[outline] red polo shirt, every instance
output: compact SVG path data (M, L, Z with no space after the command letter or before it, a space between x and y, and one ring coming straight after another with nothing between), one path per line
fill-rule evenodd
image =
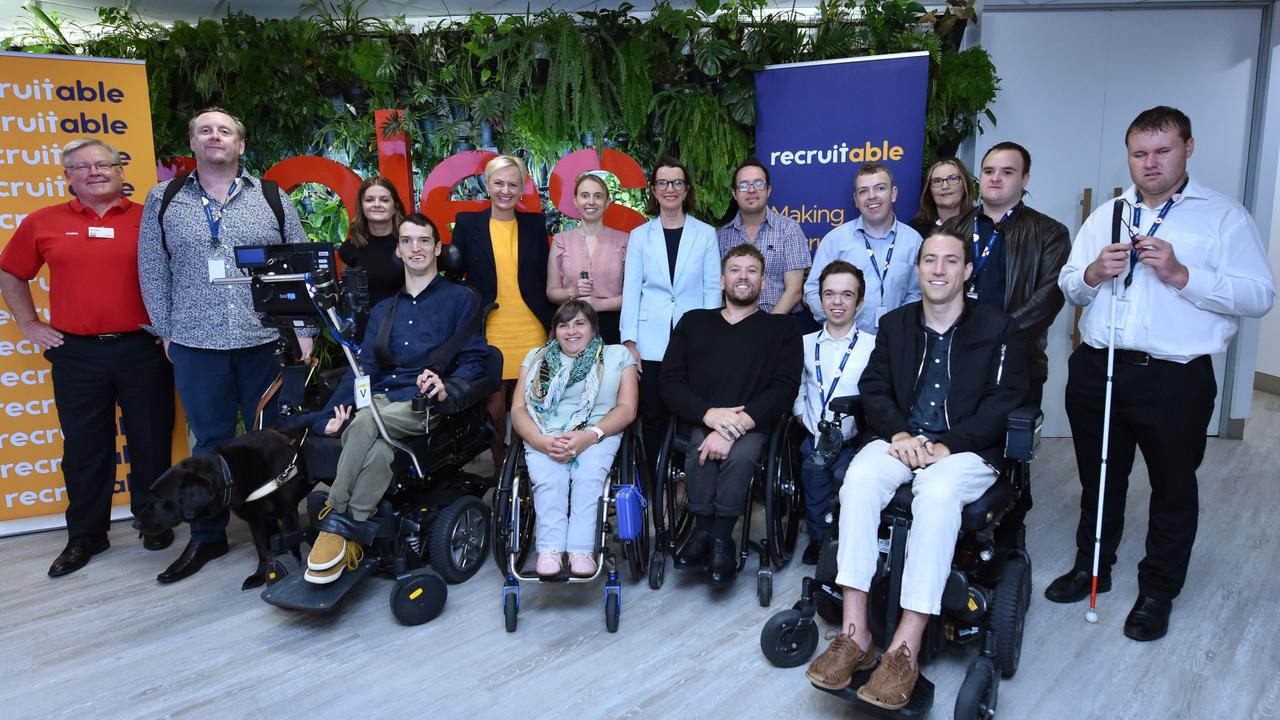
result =
M24 280L32 280L44 264L49 266L50 323L56 330L79 335L89 335L135 331L149 322L140 291L137 262L138 231L143 212L143 206L123 197L101 217L77 199L35 211L25 218L0 255L0 269Z

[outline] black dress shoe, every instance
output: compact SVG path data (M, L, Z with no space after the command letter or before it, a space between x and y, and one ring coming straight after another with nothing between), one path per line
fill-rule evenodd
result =
M1052 581L1045 590L1045 597L1049 600L1056 603L1073 603L1090 597L1091 592L1092 570L1073 570ZM1100 572L1098 577L1097 592L1101 594L1107 592L1111 589L1111 579L1108 572Z
M708 566L710 579L713 586L722 586L733 580L736 573L736 552L733 538L717 537L711 540L710 555Z
M817 565L819 561L823 541L819 540L810 540L804 549L801 560L804 565Z
M226 541L216 542L206 542L191 540L177 559L163 572L156 577L159 583L170 583L178 581L195 574L209 561L226 554L228 550L228 545Z
M83 567L89 563L91 556L102 552L109 548L109 542L105 536L95 539L82 536L78 536L70 539L62 552L51 565L48 571L49 577L57 577L69 574Z
M143 540L143 546L146 550L153 551L161 550L170 546L174 540L174 534L171 528L158 533L152 534L140 533Z
M677 569L697 568L705 564L710 546L710 534L708 530L696 530L681 552L676 556L674 564Z
M1140 594L1133 608L1126 618L1124 626L1124 635L1134 640L1142 642L1152 641L1163 637L1167 632L1172 603L1170 599L1163 599Z

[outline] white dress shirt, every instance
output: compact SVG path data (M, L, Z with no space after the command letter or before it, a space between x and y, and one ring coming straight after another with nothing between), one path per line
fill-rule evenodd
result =
M829 393L829 398L859 394L857 384L875 345L875 335L857 330L857 338L843 371L840 370L840 364L855 334L856 328L852 328L844 338L832 338L825 323L821 330L803 336L804 358L804 371L799 393L793 406L793 415L800 416L804 425L812 435L817 435L819 421L824 418L830 420L833 415L823 401L823 396ZM814 344L818 345L823 371L823 386L819 388L814 357ZM841 428L845 439L851 439L855 430L853 418L846 418ZM831 393L831 387L834 382L835 390Z
M1187 267L1189 279L1182 291L1159 280L1153 268L1137 263L1130 288L1124 289L1123 280L1128 271L1093 288L1084 283L1085 269L1112 240L1113 202L1136 203L1135 189L1131 186L1117 199L1096 208L1077 233L1068 261L1060 272L1059 285L1070 303L1084 308L1079 325L1082 341L1095 348L1106 349L1109 339L1111 303L1116 296L1116 348L1143 351L1158 359L1184 363L1201 356L1225 351L1238 326L1238 317L1261 317L1275 302L1276 290L1268 259L1255 222L1239 202L1200 184L1193 178L1175 201L1154 236L1171 244L1177 260ZM1160 208L1142 206L1140 234L1148 234ZM1123 219L1132 225L1132 208L1125 208ZM1123 229L1120 242L1129 242L1128 231Z

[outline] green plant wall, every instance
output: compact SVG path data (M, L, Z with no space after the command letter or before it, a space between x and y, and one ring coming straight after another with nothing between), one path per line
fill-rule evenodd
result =
M645 20L632 15L633 6L577 13L554 11L501 18L477 14L413 29L400 18L366 17L362 0L311 0L296 19L262 20L241 13L169 27L141 21L121 8L101 8L98 22L72 34L59 16L30 10L19 34L6 42L12 49L143 59L148 63L157 156L188 154L185 122L198 108L219 104L243 118L249 130L247 166L259 172L281 159L300 154L323 154L344 162L363 175L377 172L372 114L375 108L404 108L403 128L413 138L415 167L423 173L457 150L481 147L524 155L539 187L546 191L549 170L566 151L596 145L621 148L647 168L664 153L681 157L691 168L704 220L717 221L728 207L731 168L754 148L754 72L769 64L920 50L931 53L931 72L926 129L926 163L936 154L951 154L994 100L998 86L995 68L983 48L957 49L965 24L973 19L972 0L952 0L941 15L906 0L822 0L815 20L802 20L791 12L769 12L760 0L700 0L696 9L679 9L659 1Z

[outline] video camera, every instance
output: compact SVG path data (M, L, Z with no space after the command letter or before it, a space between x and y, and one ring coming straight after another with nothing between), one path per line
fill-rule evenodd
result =
M324 327L326 323L322 314L332 307L337 307L344 322L337 328L345 338L355 329L349 319L367 310L369 299L365 271L360 268L349 268L344 271L340 285L335 282L336 268L334 247L326 243L290 243L255 246L239 246L234 249L236 266L251 275L251 292L255 310L263 314L264 325L280 328Z

